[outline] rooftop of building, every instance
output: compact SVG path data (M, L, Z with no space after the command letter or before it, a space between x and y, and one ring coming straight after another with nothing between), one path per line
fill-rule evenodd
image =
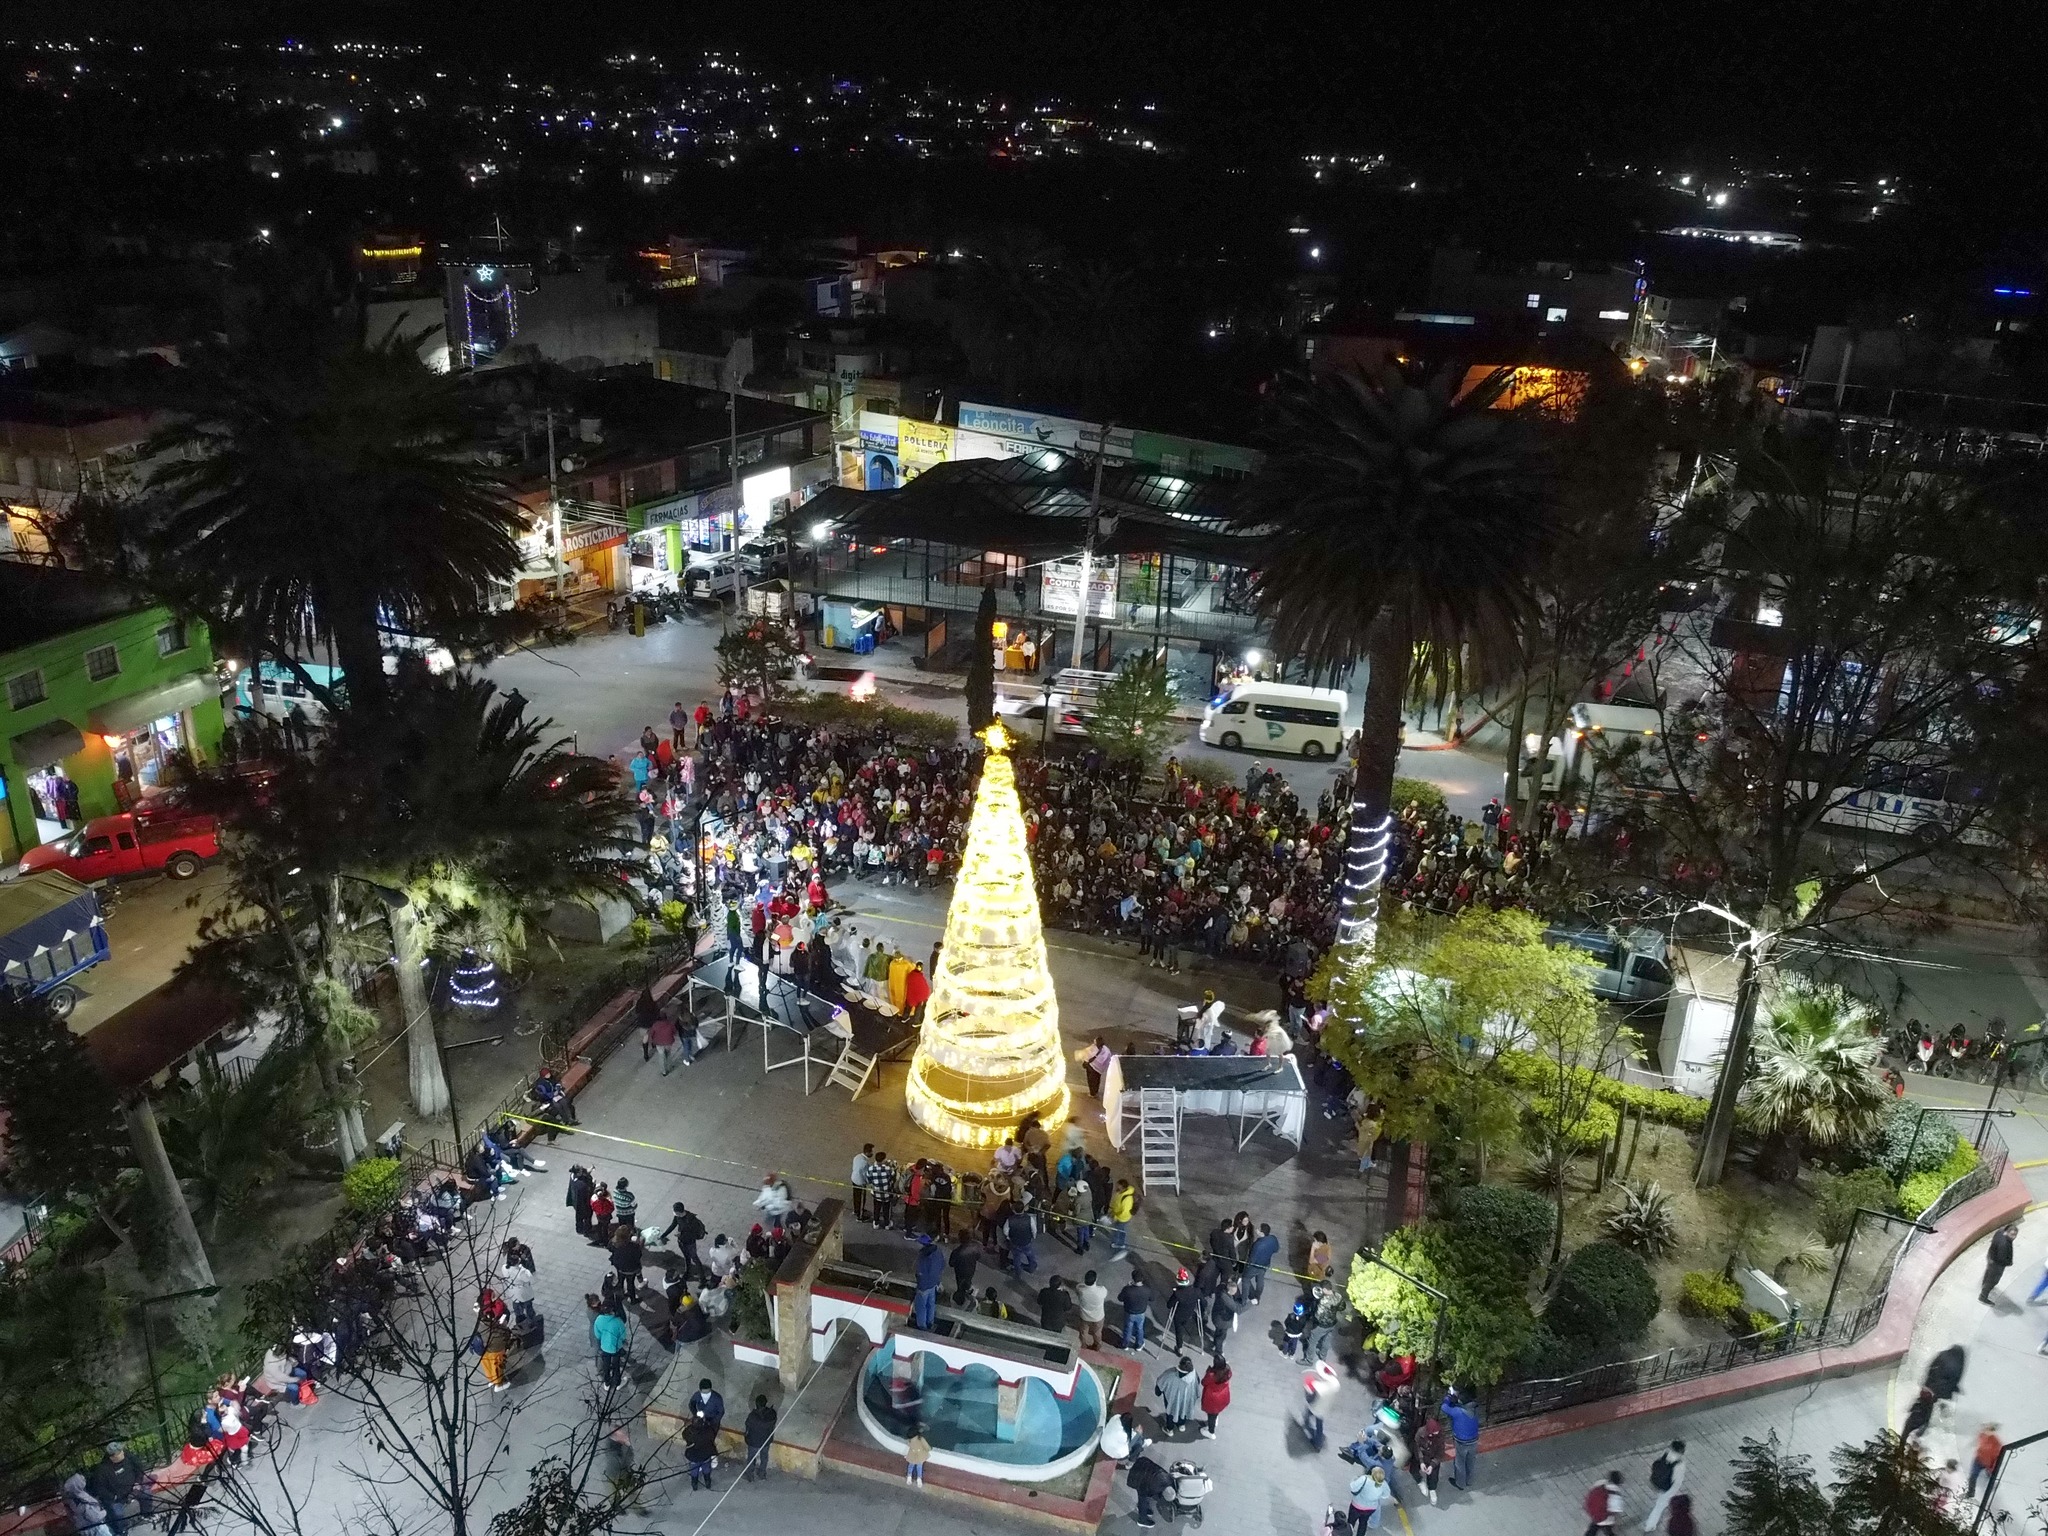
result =
M0 558L0 653L16 651L151 607L151 601L139 592L101 578L52 566Z
M506 391L507 403L532 412L553 408L558 455L574 456L579 474L654 461L727 442L733 431L726 392L656 379L639 367L580 374L509 367L473 376L473 388ZM742 394L736 400L736 432L742 438L827 420L824 413ZM528 433L528 451L513 473L520 478L546 474L545 440ZM582 423L595 422L596 441L582 437Z

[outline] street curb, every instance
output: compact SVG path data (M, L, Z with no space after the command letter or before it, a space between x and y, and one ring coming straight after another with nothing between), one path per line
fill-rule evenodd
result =
M1981 1237L2023 1214L2032 1200L2021 1172L2009 1162L1998 1185L1953 1210L1932 1237L1914 1247L1896 1269L1880 1321L1866 1336L1849 1347L1787 1356L1643 1392L1607 1399L1482 1430L1480 1451L1492 1451L1648 1414L1693 1409L1792 1385L1842 1376L1898 1362L1907 1352L1918 1316L1934 1281Z

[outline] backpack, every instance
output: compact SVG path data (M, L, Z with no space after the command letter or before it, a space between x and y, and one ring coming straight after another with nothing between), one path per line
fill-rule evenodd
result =
M1584 1508L1589 1520L1596 1524L1606 1524L1610 1518L1607 1484L1603 1482L1592 1487L1585 1496Z
M1673 1466L1668 1453L1661 1453L1653 1462L1650 1469L1650 1481L1653 1489L1660 1492L1670 1491L1673 1481Z

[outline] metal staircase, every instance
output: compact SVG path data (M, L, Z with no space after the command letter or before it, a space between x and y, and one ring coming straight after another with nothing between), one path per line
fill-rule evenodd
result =
M859 1053L849 1040L844 1046L825 1083L827 1087L837 1085L848 1089L850 1097L856 1098L872 1079L876 1071L879 1056Z
M1180 1145L1179 1095L1172 1089L1145 1088L1140 1090L1138 1136L1143 1187L1148 1193L1157 1188L1180 1189L1179 1153Z

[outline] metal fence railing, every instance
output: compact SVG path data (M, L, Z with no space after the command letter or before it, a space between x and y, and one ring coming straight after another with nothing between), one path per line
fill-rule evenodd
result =
M1766 1332L1681 1348L1596 1366L1569 1376L1507 1383L1495 1388L1485 1403L1489 1423L1532 1418L1590 1402L1651 1390L1780 1357L1852 1345L1875 1327L1883 1314L1897 1266L1924 1235L1919 1226L1906 1227L1876 1267L1859 1304L1822 1319L1799 1318ZM1933 1227L1962 1204L1998 1185L2010 1157L2002 1138L1987 1117L1975 1139L1980 1159L1977 1167L1949 1185L1918 1219Z

